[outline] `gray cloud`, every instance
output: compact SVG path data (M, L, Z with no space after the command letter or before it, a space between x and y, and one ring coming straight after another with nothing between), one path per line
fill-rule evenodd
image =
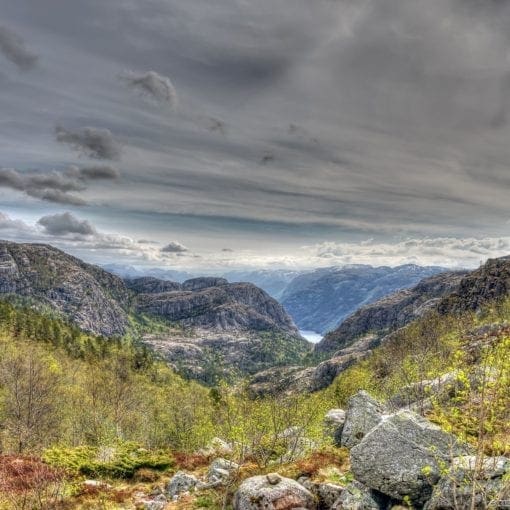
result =
M38 56L27 48L22 38L17 34L5 27L0 26L0 51L5 57L16 65L20 70L28 70L33 68L36 64L38 60Z
M80 220L70 213L68 212L58 214L43 216L38 220L38 224L44 227L44 232L53 236L65 236L71 234L83 236L93 236L97 234L97 232L93 225L86 220Z
M120 145L114 138L110 130L103 128L86 127L79 130L68 130L61 126L56 126L56 138L58 142L69 144L74 149L89 157L96 159L119 159L120 155Z
M159 101L168 103L172 107L176 107L178 104L178 95L170 79L170 78L161 75L154 71L138 74L131 71L120 75L120 79L124 81L130 88L134 89L143 95Z
M184 253L190 251L185 246L180 243L175 241L171 241L161 249L162 254L163 253Z
M0 168L0 187L5 187L23 192L30 196L44 200L57 203L75 205L84 205L87 203L82 199L68 192L84 191L85 187L82 183L68 176L56 171L52 171L47 173L37 172L21 172L14 169Z
M68 176L79 179L92 180L114 180L120 178L120 173L118 169L109 165L105 165L89 166L80 168L74 165L73 165L65 172Z

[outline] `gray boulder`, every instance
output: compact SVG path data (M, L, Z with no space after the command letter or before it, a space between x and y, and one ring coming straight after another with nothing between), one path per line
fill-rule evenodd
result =
M360 391L349 399L348 407L341 435L341 446L351 448L360 443L364 436L380 423L386 411L385 407L379 402L373 398L365 391Z
M434 488L431 498L425 506L425 510L455 510L459 508L473 508L477 510L494 509L508 509L510 499L510 482L502 480L506 473L510 472L510 459L503 457L492 457L478 458L474 456L463 456L454 458L448 473L443 476Z
M344 425L346 418L346 412L342 409L332 409L326 413L324 420L324 432L325 436L332 439L335 445L339 446L341 442L341 438Z
M227 480L239 469L239 465L234 462L222 458L218 458L213 461L210 466L208 472L207 476L208 482L223 482Z
M317 510L317 505L316 500L311 492L294 480L282 477L277 474L273 473L271 474L252 477L247 479L241 484L234 497L233 504L233 510L294 510L298 508L302 508L310 510Z
M430 498L433 486L440 479L441 465L448 464L452 456L466 453L467 449L458 443L454 437L418 415L410 411L402 411L386 417L362 439L360 443L351 449L351 467L356 479L366 485L400 501L407 499L419 506Z
M334 503L336 502L341 495L344 489L342 486L330 483L325 483L315 482L306 477L303 477L297 481L314 495L318 502L318 510L328 510L332 508Z
M347 485L340 496L330 508L333 510L385 510L390 507L389 498L371 489L356 481L354 481Z
M166 493L172 498L178 497L181 493L192 491L200 482L196 477L183 471L179 471L174 475L168 483L166 489Z

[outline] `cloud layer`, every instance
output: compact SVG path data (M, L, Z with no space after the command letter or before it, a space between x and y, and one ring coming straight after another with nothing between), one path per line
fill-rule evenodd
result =
M144 255L187 264L196 253L203 255L202 262L229 265L250 260L255 264L318 264L360 260L434 260L433 243L437 243L438 259L453 263L457 252L468 261L502 252L497 240L508 238L510 135L510 2L503 1L445 0L275 0L270 4L237 0L149 0L143 4L124 0L77 2L25 0L3 6L0 33L0 94L1 200L10 212L25 208L25 219L62 213L57 204L92 206L86 210L110 233L160 243L135 243L151 249ZM190 251L160 251L169 239L179 239ZM454 248L458 240L475 239L473 246ZM120 241L102 238L95 245L107 247ZM416 249L403 244L407 238L422 244ZM371 251L361 243L373 237ZM235 247L235 256L220 250ZM40 200L27 200L20 193Z

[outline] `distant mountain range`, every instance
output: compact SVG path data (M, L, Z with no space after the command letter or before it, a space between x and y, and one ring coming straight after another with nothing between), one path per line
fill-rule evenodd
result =
M411 287L416 284L422 279L447 270L441 267L431 266L425 267L409 264L396 267L374 267L367 265L350 265L342 267L334 267L318 269L314 271L299 275L292 280L282 294L280 300L301 330L309 330L318 332L323 334L335 328L347 317L359 308L403 288Z
M360 307L373 302L400 289L412 287L422 279L447 270L436 266L420 266L408 264L395 267L373 267L369 265L352 265L311 270L264 269L258 270L236 270L216 274L232 282L248 282L257 286L282 303L300 329L324 334L334 329L347 317ZM198 275L186 272L156 268L138 268L117 264L108 264L105 269L124 278L132 279L147 276L181 283Z

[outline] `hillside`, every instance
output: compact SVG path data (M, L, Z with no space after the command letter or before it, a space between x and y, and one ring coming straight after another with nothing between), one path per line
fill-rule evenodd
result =
M11 299L35 306L39 309L69 320L85 331L109 337L130 334L146 337L158 331L157 343L152 337L147 343L156 347L176 366L185 366L186 375L203 377L203 365L210 359L217 359L217 372L251 373L258 367L266 367L301 361L310 351L310 345L299 336L296 326L280 304L253 284L231 284L222 278L206 277L189 279L181 283L147 277L126 281L96 266L91 265L48 245L1 242L0 247L0 292ZM189 358L191 342L197 356ZM239 365L240 355L245 361Z
M393 268L389 267L374 267L366 265L349 265L351 266L324 268L300 275L293 279L286 288L280 300L294 320L300 329L325 333L335 328L347 317L361 307L377 300L402 288L411 287L424 278L442 272L444 268L434 267L422 267L414 265L404 265Z

